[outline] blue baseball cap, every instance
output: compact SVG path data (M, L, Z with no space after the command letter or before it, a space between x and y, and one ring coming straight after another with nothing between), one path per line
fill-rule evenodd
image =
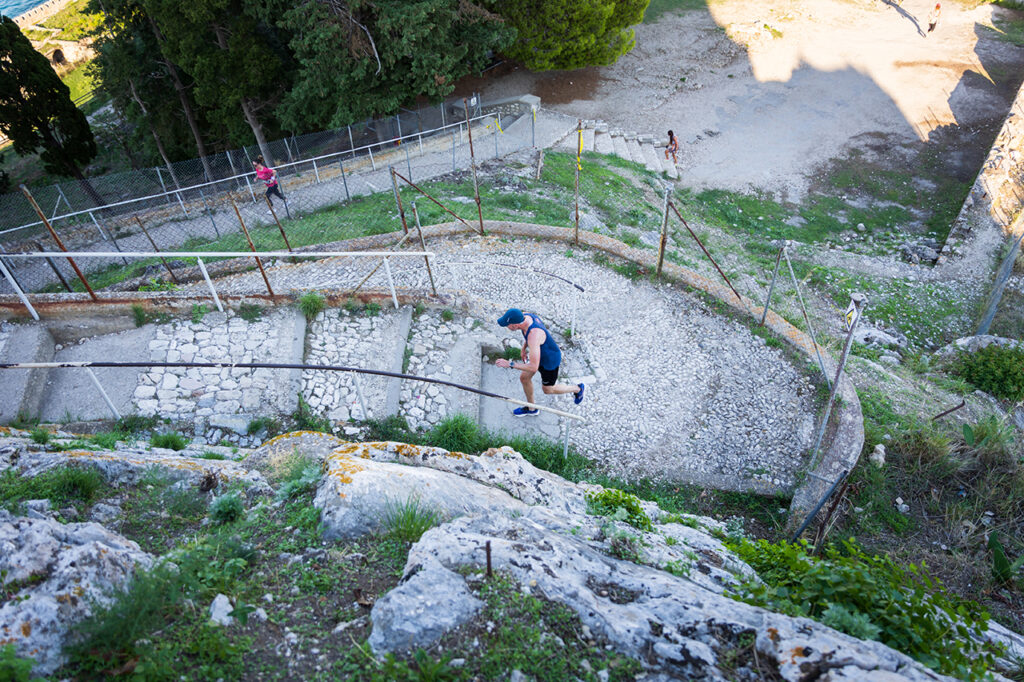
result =
M498 324L503 327L507 327L511 324L518 324L524 321L525 318L523 313L520 309L512 308L506 311L497 321Z

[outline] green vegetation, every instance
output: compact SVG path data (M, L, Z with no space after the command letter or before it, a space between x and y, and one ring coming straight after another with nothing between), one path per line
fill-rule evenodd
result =
M48 430L41 427L31 429L30 434L31 440L36 443L41 445L45 445L50 442L53 434Z
M973 353L962 353L956 358L953 368L954 373L963 378L981 390L998 398L1012 402L1024 399L1024 348L1000 346L992 344Z
M756 542L743 541L733 548L757 573L764 582L747 581L734 595L741 600L791 615L814 618L857 637L875 639L914 658L934 670L963 679L981 679L993 665L998 649L978 641L987 628L988 614L973 603L960 601L946 596L941 584L932 579L923 569L913 565L903 567L886 558L866 555L852 540L827 548L823 559L809 555L806 545L774 544L761 540Z
M597 492L588 492L586 496L588 513L595 515L610 517L614 520L621 520L636 528L646 531L653 531L653 525L650 519L641 507L639 498L634 495L612 488Z
M233 523L241 519L244 514L245 508L241 495L237 492L231 492L215 498L211 503L209 509L209 516L212 522L216 525L223 525Z
M300 309L303 313L307 320L311 321L324 310L326 303L324 297L316 291L309 291L302 295L298 300L298 304Z
M299 392L297 409L291 415L297 430L302 430L317 431L325 433L333 433L333 428L330 420L325 416L316 414L305 399L301 392Z
M193 304L191 310L191 321L194 325L200 323L208 311L205 304Z
M262 307L254 304L242 303L239 307L237 312L238 316L249 323L253 323L259 320L262 314Z
M34 661L27 659L22 659L17 656L14 644L6 644L0 647L0 680L7 682L28 682L36 680L41 678L32 678L31 673L34 666Z
M255 435L264 432L266 437L273 437L283 432L283 426L277 418L263 416L265 417L258 417L250 421L247 427L247 435Z
M441 523L444 519L438 512L427 507L416 497L409 497L405 502L390 500L386 503L384 525L388 535L401 542L411 544L418 542L423 533Z
M58 36L61 40L75 41L92 36L100 26L103 20L102 15L98 13L89 13L88 8L89 0L76 0L66 6L53 16L43 21L40 25L47 28L60 29Z
M154 433L149 440L152 447L169 449L177 451L184 450L190 441L177 432L166 432L164 433Z
M70 91L70 98L81 106L85 103L78 100L85 97L95 90L96 84L91 72L87 66L83 65L66 72L60 79L67 85Z
M709 0L651 0L645 11L643 21L648 24L655 23L665 14L675 12L698 10L706 10Z
M102 476L94 469L65 465L44 471L31 478L22 477L15 469L8 469L0 474L0 507L13 511L18 509L24 501L36 499L48 499L54 508L70 505L78 507L86 506L98 498L105 485Z

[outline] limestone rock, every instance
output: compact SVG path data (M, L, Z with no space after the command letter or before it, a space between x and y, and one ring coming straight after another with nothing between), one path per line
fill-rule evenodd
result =
M154 558L140 550L137 544L94 523L61 524L50 518L36 519L17 517L0 508L0 571L5 572L4 584L16 590L14 596L0 607L0 642L13 642L18 656L35 659L34 675L51 674L62 662L61 650L70 626L90 615L90 600L107 603L110 593L124 585L137 567L149 568Z
M426 556L422 565L407 566L403 583L375 603L371 613L373 629L368 642L373 652L410 651L432 644L445 633L465 623L483 607L483 602L472 595L462 577L447 569L431 556Z
M231 626L234 622L234 618L232 617L233 607L228 597L222 594L217 594L212 603L209 609L210 621L215 624L221 626Z
M246 467L256 470L273 479L276 471L287 459L296 456L306 456L314 458L322 462L333 449L343 445L347 442L330 434L311 431L298 431L280 435L268 441L251 453L243 462Z
M885 460L886 450L884 444L878 443L875 447L871 454L869 456L869 460L875 467L882 468L885 464Z

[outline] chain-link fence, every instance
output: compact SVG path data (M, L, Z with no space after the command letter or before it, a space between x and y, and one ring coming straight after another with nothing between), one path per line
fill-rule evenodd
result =
M391 167L412 183L446 179L465 201L472 158L477 164L532 147L534 120L527 109L504 103L500 110L428 130L346 151L313 156L276 166L281 190L287 200L265 195L266 187L249 172L85 211L46 217L65 248L76 251L220 251L293 248L395 230L395 203ZM5 264L25 291L56 291L75 286L75 274L65 258L29 261L9 257ZM94 288L105 288L111 282L146 273L156 262L90 258L82 267L90 276ZM40 221L0 233L8 253L58 250L44 222ZM32 197L43 213L47 197ZM283 148L294 145L290 142L278 141ZM406 186L403 195L414 192Z
M165 201L176 191L204 185L208 192L223 191L222 180L228 183L239 176L251 173L252 163L262 153L257 145L251 145L243 148L151 168L92 177L85 183L71 180L56 184L30 187L31 192L48 218L61 225L64 220L70 225L99 223L98 212L106 215L122 213L126 209L144 212ZM282 172L298 173L307 169L299 162L319 158L366 156L369 151L380 152L390 146L431 137L466 119L467 108L470 118L478 118L489 112L474 95L465 106L461 99L413 111L404 109L397 115L382 119L369 120L337 129L284 138L268 143L269 157L266 161L273 167L281 166ZM17 250L34 228L43 228L35 210L20 192L0 194L0 240L8 250Z

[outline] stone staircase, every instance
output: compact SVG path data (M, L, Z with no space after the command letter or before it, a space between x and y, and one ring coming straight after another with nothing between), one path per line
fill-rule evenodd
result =
M584 120L582 131L583 151L592 151L603 154L616 156L642 165L650 171L657 173L663 173L669 178L675 180L679 178L678 167L670 159L666 160L664 152L668 139L651 135L628 132L612 127L604 121L596 120ZM575 150L576 142L576 133L571 133L556 146L561 149Z

